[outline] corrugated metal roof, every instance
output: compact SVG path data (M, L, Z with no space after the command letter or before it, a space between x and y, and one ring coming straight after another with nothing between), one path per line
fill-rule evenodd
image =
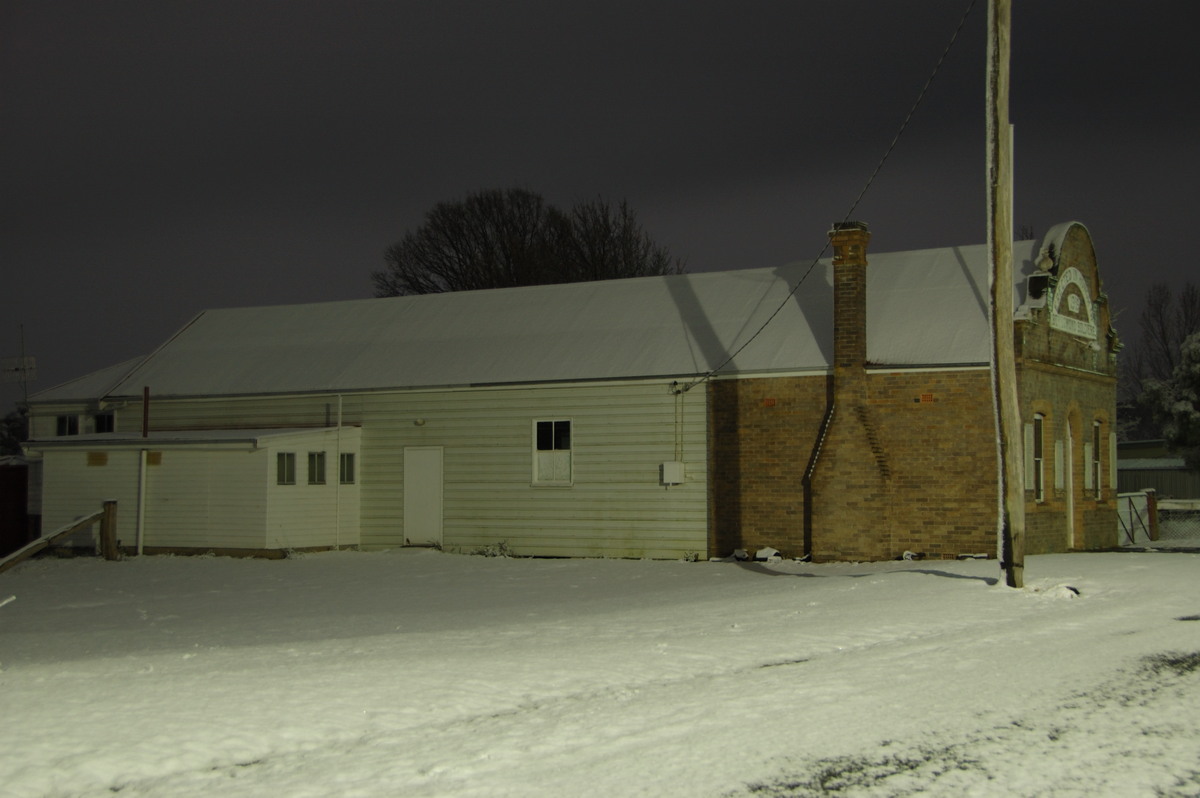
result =
M108 395L111 389L129 375L144 358L134 358L68 381L36 393L31 399L38 401L52 401L75 402L92 400Z
M828 369L832 358L832 266L823 260L792 296L788 293L809 267L802 263L780 267L416 296L205 311L115 384L94 375L36 395L37 402L77 397L83 385L100 389L89 396L136 396L148 385L155 396L237 395L691 376L720 368L720 374L749 374ZM868 255L868 360L874 364L929 365L987 363L989 355L987 248L975 246ZM1016 294L1019 305L1025 277L1032 269L1033 242L1020 242L1014 247Z

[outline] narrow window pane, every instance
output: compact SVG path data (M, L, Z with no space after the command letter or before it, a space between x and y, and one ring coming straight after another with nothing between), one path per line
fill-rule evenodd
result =
M308 484L325 484L326 480L325 473L325 452L310 452L308 455Z
M554 438L553 433L553 422L547 421L539 421L536 425L536 448L540 451L547 451L554 449L553 442Z
M1044 452L1043 433L1044 417L1040 415L1035 415L1033 425L1033 439L1032 443L1034 464L1033 471L1034 484L1032 485L1036 501L1044 501Z
M294 453L282 453L277 453L277 484L284 485L290 485L295 483L295 457Z
M342 453L339 458L339 482L342 484L354 484L355 480L355 457L354 453Z
M554 443L553 448L556 450L569 450L571 447L571 438L570 421L556 421L554 424Z

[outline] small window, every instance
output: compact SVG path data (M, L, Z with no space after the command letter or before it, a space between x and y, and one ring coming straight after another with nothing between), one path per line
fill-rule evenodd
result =
M56 432L57 436L71 436L79 434L79 417L76 415L58 415L56 421Z
M321 485L326 484L326 452L308 452L308 484L313 485Z
M115 431L115 417L113 413L100 413L94 415L94 428L96 433L111 433Z
M534 484L570 485L572 480L572 424L570 420L535 420Z
M355 453L343 453L339 455L339 484L354 484L356 479L355 472Z
M296 477L295 472L295 454L288 452L277 453L277 484L282 485L294 485Z
M1031 483L1027 488L1033 491L1034 501L1041 502L1045 500L1045 479L1044 474L1045 470L1044 437L1044 415L1036 414L1033 419L1030 446L1032 463L1031 474Z
M1102 460L1101 453L1102 427L1101 422L1097 421L1093 424L1092 459L1089 465L1093 473L1093 482L1095 493L1095 497L1098 501L1103 498L1102 479L1102 471L1101 466Z

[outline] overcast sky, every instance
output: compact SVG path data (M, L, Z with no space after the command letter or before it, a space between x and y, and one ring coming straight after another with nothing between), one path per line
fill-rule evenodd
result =
M3 265L0 358L20 352L20 324L40 370L31 392L150 351L204 308L367 298L384 251L438 202L485 188L525 187L563 205L600 196L630 201L650 234L697 271L768 266L815 257L831 221L842 219L880 159L971 0L796 0L792 2L549 2L166 0L0 0L0 258ZM1045 1L1014 4L1011 114L1016 140L1015 225L1043 233L1056 222L1079 219L1091 230L1120 333L1131 338L1148 281L1194 281L1200 78L1184 2ZM977 0L960 37L913 122L854 216L871 224L875 252L984 242L984 98L986 0ZM21 395L18 385L0 387L4 411Z

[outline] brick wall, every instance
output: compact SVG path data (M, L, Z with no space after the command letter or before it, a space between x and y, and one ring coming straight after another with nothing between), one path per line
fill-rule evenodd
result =
M867 371L862 379L864 402L837 405L807 486L803 478L820 436L830 382L825 376L718 381L710 384L710 554L723 557L739 547L750 552L769 545L792 557L811 552L816 560L890 560L910 551L935 559L967 554L995 555L997 502L995 436L989 372L981 368L947 371ZM1031 421L1034 411L1044 414L1046 492L1042 502L1034 501L1032 489L1027 491L1026 553L1102 548L1116 544L1116 486L1109 484L1109 424L1115 391L1111 379L1028 363L1020 379L1023 418ZM1055 440L1066 441L1066 424L1074 423L1071 474L1075 490L1073 537L1069 538L1066 495L1054 485ZM1098 499L1084 491L1083 443L1095 420L1101 421L1102 496Z
M824 376L718 381L710 384L710 553L721 557L740 547L750 552L769 545L792 557L811 552L817 560L890 559L912 550L933 557L995 552L995 451L987 370L868 373L862 379L867 402L836 407L815 463L810 495L803 480L820 436L831 380Z
M816 559L893 559L909 551L933 558L995 552L996 484L996 457L988 371L979 369L948 371L868 372L865 379L866 402L862 407L839 406L813 476L813 552Z
M1115 376L1085 373L1019 357L1022 416L1028 423L1036 413L1043 415L1044 495L1041 501L1036 501L1031 484L1026 489L1026 553L1033 554L1076 549L1095 549L1115 546L1117 539L1117 486L1111 482L1111 461L1116 455L1111 443L1115 412ZM1086 488L1085 445L1094 441L1094 426L1099 424L1100 490Z
M752 553L763 546L772 546L792 557L805 552L803 477L825 412L828 380L826 376L798 377L716 381L709 384L710 495L709 552L715 556L726 556L739 547Z

